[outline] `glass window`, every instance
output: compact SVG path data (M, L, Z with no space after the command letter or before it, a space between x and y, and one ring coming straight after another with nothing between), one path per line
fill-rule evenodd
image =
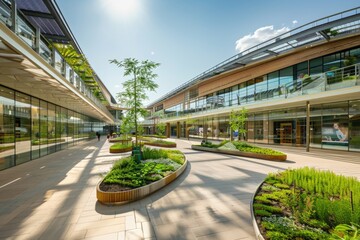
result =
M356 100L358 101L350 101L349 112L349 117L350 133L349 135L350 145L349 147L351 151L360 151L360 100Z
M322 119L323 117L322 132L322 147L329 149L348 150L349 129L348 108L348 102L340 102L338 103L334 103L324 104L323 106Z
M296 65L295 64L296 72L296 73L294 77L296 79L301 79L305 77L305 76L309 74L308 71L308 62L306 61L301 63L300 63Z
M237 105L244 104L247 102L246 82L245 83L241 83L239 86L238 97L237 95L238 99L238 103L240 103Z
M279 86L279 71L275 71L275 72L270 73L267 75L268 87L268 97L271 98L278 96L279 96L280 91Z
M267 98L268 88L268 82L266 80L266 76L262 77L259 77L255 79L255 90L256 94L255 96L255 100L260 100L265 99Z
M40 139L39 143L40 147L40 156L44 156L47 155L48 133L48 115L47 102L40 100Z
M32 97L31 100L31 110L32 122L32 126L31 132L32 134L31 141L32 147L31 145L32 151L32 159L35 159L40 157L40 143L39 145L40 137L40 103L39 99Z
M0 170L15 166L15 124L14 120L15 112L14 91L4 87L0 86L0 154L1 158L0 165Z
M341 64L340 53L335 53L337 54L333 54L326 56L323 57L324 65L324 72L328 71L335 70L341 67Z
M31 145L30 141L31 131L31 113L30 96L16 92L15 97L16 102L15 103L16 108L15 113L15 129L16 151L16 163L17 165L31 160Z
M56 130L56 121L55 105L50 103L48 103L48 127L47 131L48 135L48 154L50 154L56 151L56 140L55 136Z
M255 83L254 79L247 81L247 102L252 102L254 101L255 91Z

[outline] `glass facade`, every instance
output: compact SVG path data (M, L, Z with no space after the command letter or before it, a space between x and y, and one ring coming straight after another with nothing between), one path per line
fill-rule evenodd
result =
M32 160L74 145L94 137L96 131L103 132L104 123L84 115L31 96L24 94L2 86L0 86L0 170L12 167L19 164Z
M183 102L164 110L165 116L168 118L177 117L198 112L209 111L220 108L239 105L242 106L258 102L281 98L285 99L298 96L328 91L360 85L359 73L360 67L360 48L354 48L317 58L302 62L286 68L271 72L267 74L224 89L221 89L205 96L190 98L186 98Z

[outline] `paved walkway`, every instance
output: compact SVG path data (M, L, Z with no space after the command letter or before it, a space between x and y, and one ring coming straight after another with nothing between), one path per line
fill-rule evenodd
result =
M104 139L99 142L95 140L0 172L0 239L136 239L254 239L254 232L250 220L249 202L256 188L269 172L304 166L313 166L320 169L330 169L345 175L360 177L360 153L324 151L314 151L305 153L303 148L276 147L288 153L288 161L283 163L195 151L190 149L190 140L176 140L179 149L184 151L189 161L189 165L183 175L168 186L148 197L139 201L119 206L105 206L96 202L95 187L101 177L122 154L108 154L109 144Z

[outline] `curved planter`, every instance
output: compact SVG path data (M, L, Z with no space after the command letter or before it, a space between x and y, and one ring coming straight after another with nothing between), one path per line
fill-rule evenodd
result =
M256 219L253 206L255 198L261 187L263 183L264 182L260 183L255 192L250 203L251 219L255 233L256 239L260 240L264 240L264 238L261 233L258 225Z
M238 151L225 150L221 149L211 148L193 145L192 144L192 149L197 150L210 152L227 154L231 155L247 157L254 158L262 159L266 160L279 161L284 161L287 159L287 155L275 156L277 155L267 155L255 153L251 153Z
M105 192L100 189L100 185L103 180L100 181L97 186L96 193L98 201L104 204L113 205L111 204L121 203L138 200L143 198L167 185L173 181L179 176L183 173L186 168L187 164L187 160L185 156L185 161L183 165L178 169L174 172L164 178L145 186L138 188L130 190L117 192Z
M144 145L155 146L159 147L172 148L176 148L177 145L175 144L177 143L169 144L153 143L151 142L144 142Z
M131 139L126 139L128 140L122 139L109 139L109 142L112 143L116 143L121 142L119 143L129 142L133 140Z
M112 153L121 153L128 152L132 150L132 146L127 148L121 149L111 149L110 147L109 152Z

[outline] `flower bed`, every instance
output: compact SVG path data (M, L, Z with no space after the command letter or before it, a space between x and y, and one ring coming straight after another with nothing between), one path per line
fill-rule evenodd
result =
M214 144L210 142L203 142L200 146L196 145L192 145L192 149L196 150L213 152L217 153L221 153L239 156L249 157L277 161L284 161L287 159L287 155L281 152L277 151L267 148L262 148L251 145L244 142L236 142L224 141L219 144Z
M132 145L131 141L130 143L126 142L128 143L116 143L111 146L110 147L109 152L112 153L121 153L128 152L132 150Z
M360 182L355 178L340 176L328 171L321 171L310 168L302 168L269 175L260 187L253 200L253 213L257 223L255 231L260 233L264 239L359 239L356 232L360 230L359 221L360 223Z
M176 179L185 169L187 162L184 155L179 150L152 149L144 147L143 150L143 160L138 164L135 163L132 157L127 157L116 162L111 170L101 182L97 185L97 198L101 203L110 204L136 200L142 198L159 189Z

